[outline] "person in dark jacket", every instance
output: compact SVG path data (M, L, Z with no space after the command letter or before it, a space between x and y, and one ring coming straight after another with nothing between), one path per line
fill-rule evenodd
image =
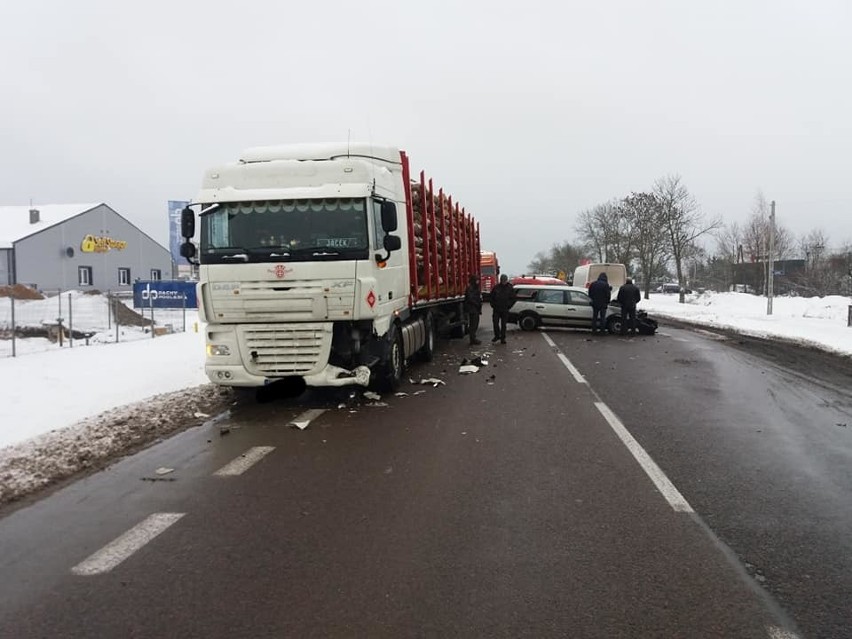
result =
M465 292L464 303L464 309L468 319L469 337L471 345L477 345L482 342L475 337L479 326L482 304L482 298L480 288L479 277L472 274L469 279L469 283Z
M611 299L611 294L612 288L608 283L608 279L606 273L601 273L596 280L589 286L588 293L592 301L593 314L592 325L592 333L600 332L602 335L606 330L606 311Z
M492 342L500 341L502 344L506 344L506 327L508 320L508 314L509 310L515 301L515 293L514 288L508 280L508 276L504 274L500 276L500 282L492 290L490 296L490 303L492 307L492 316L494 335Z
M621 306L622 310L621 335L626 335L629 327L629 331L631 335L635 334L637 326L636 307L641 300L641 294L639 288L633 284L632 279L627 278L625 285L621 286L617 296L617 300Z

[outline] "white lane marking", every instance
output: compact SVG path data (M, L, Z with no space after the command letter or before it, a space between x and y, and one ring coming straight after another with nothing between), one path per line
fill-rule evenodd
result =
M666 332L660 331L658 329L657 334L657 335L667 337L672 337L672 335Z
M558 348L553 340L546 333L542 332L542 336L549 345L557 350L557 355L564 365L569 371L578 383L584 384L588 383L582 375L570 361Z
M650 456L633 437L617 417L604 402L594 402L597 408L643 469L664 497L675 511L688 513L694 510Z
M326 412L326 409L312 409L303 413L292 420L287 424L297 427L302 430L303 430L314 420Z
M238 458L232 461L214 473L217 476L239 476L268 454L273 451L275 447L269 446L252 447Z
M768 626L767 629L768 636L772 639L800 639L798 634L783 629L775 626Z
M155 513L150 516L80 563L72 568L71 572L77 575L88 576L104 573L110 571L128 558L183 517L186 513Z

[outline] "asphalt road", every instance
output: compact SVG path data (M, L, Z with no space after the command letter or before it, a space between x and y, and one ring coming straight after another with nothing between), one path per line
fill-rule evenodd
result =
M816 384L738 343L666 327L662 336L629 340L574 331L539 333L511 333L508 345L494 345L490 365L471 375L458 375L458 365L470 352L462 342L444 343L434 363L412 365L411 378L440 377L446 386L405 384L406 397L383 396L384 407L349 401L348 392L316 392L295 400L239 401L228 414L135 455L0 519L0 637L248 637L373 636L594 637L850 637L850 614L850 443L848 394L826 378ZM310 423L304 431L287 424L310 409Z

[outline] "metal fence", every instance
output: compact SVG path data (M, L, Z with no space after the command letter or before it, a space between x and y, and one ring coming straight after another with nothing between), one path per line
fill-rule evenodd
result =
M134 308L132 295L125 293L88 293L76 291L41 291L42 298L0 297L0 357L13 357L31 353L58 349L153 338L193 328L196 322L195 308L186 308L185 299L181 308Z

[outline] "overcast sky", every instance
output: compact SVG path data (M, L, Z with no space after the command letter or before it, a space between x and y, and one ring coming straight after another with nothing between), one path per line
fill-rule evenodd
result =
M194 198L204 168L236 159L243 148L267 144L351 139L405 148L417 170L422 168L480 220L484 247L498 251L507 272L521 273L537 251L573 238L577 213L598 203L648 188L662 175L679 173L707 214L743 221L759 189L777 204L778 221L798 234L822 227L836 246L852 239L852 2L708 1L419 2L151 1L130 4L111 0L7 0L0 4L0 205L105 201L166 246L168 241L167 200Z

